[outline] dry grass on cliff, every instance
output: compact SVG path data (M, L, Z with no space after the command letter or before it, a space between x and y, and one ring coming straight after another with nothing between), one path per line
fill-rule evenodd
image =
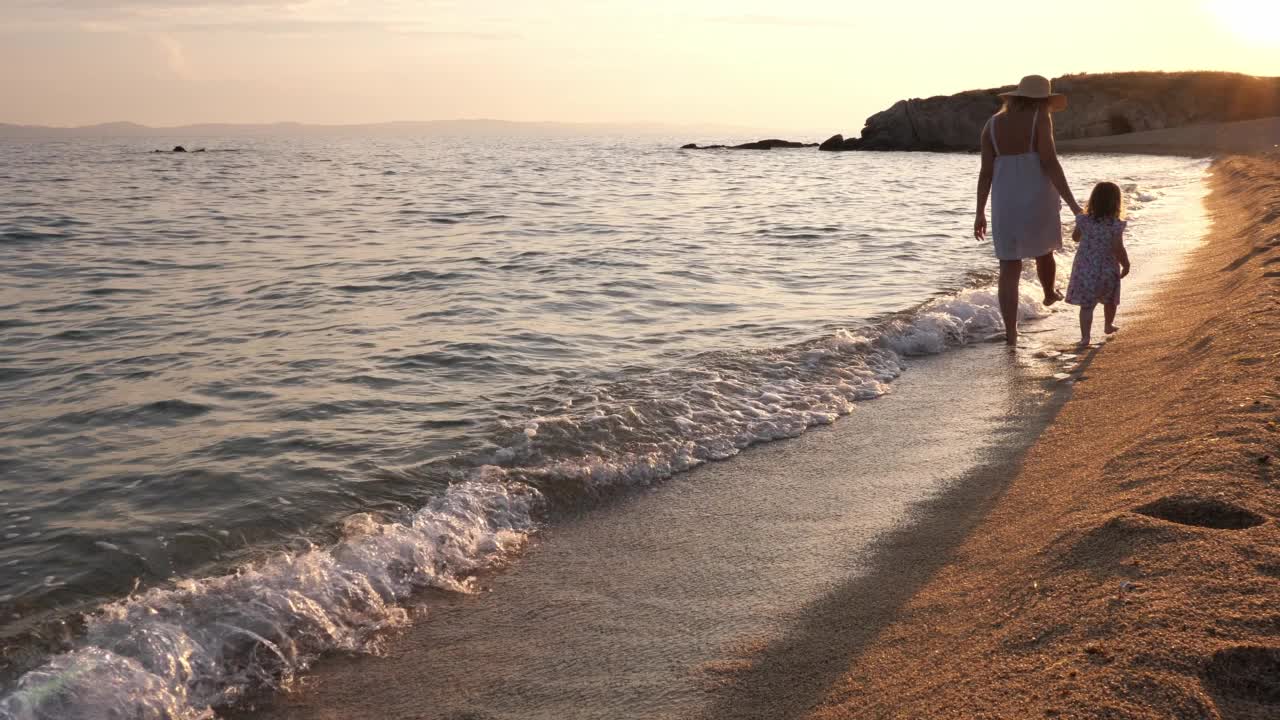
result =
M1211 71L1167 72L1144 72L1094 74L1084 73L1066 75L1053 80L1054 90L1091 97L1104 97L1111 100L1158 110L1171 117L1194 117L1199 121L1230 122L1280 116L1280 78ZM1006 87L966 91L957 95L965 96L997 95L1015 87L1011 85Z

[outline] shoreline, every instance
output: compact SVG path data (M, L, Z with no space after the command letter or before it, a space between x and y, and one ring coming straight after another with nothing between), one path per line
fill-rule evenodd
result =
M977 344L945 354L923 357L870 407L786 441L753 446L727 462L705 464L647 490L572 518L540 535L520 562L486 580L484 592L475 596L433 599L422 609L429 617L386 639L383 655L323 658L306 676L301 692L266 698L256 711L231 712L237 720L414 717L415 708L431 708L425 718L632 718L684 720L716 703L741 665L727 654L771 646L774 665L805 668L805 678L791 686L793 696L812 703L837 678L832 661L873 638L876 630L927 581L945 556L910 542L923 531L942 546L959 542L1005 488L998 470L1017 459L1048 424L1069 393L1051 377L1055 363L990 344ZM822 641L829 618L852 601L870 616L857 632L827 640L819 653L808 653L811 641ZM905 435L919 439L920 446L894 442ZM970 394L947 392L967 382Z
M821 720L876 717L1265 718L1280 715L1280 617L1273 604L1280 595L1280 474L1274 454L1280 447L1280 353L1273 352L1280 333L1275 296L1280 249L1280 155L1229 158L1215 162L1208 207L1214 223L1206 243L1191 253L1186 266L1154 295L1155 308L1100 352L1069 402L1029 452L1005 493L944 566L864 650L850 660L820 702L800 716ZM776 717L759 704L731 717ZM780 668L764 682L785 686L787 668Z

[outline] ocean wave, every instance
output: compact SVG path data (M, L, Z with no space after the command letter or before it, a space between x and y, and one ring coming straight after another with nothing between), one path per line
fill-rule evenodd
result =
M458 483L424 508L399 520L383 521L365 513L345 522L345 538L332 547L283 554L223 577L179 581L174 587L153 589L108 605L92 616L80 646L23 675L11 694L0 700L0 717L15 720L88 720L106 717L166 720L211 718L212 708L230 705L253 690L285 686L321 652L333 650L368 651L378 629L404 624L409 616L399 604L415 592L428 587L470 593L475 572L492 566L520 547L534 526L533 517L541 499L536 491L516 484Z
M213 709L232 705L252 691L285 687L321 653L334 650L367 651L375 648L379 630L407 622L403 601L424 588L472 592L474 574L509 558L536 528L544 508L568 505L581 496L651 483L706 462L731 457L749 445L794 436L853 411L856 403L883 395L904 367L904 357L938 352L985 337L998 328L999 315L992 289L973 288L930 302L906 316L886 320L860 334L842 330L807 343L745 352L707 354L693 367L649 374L612 387L596 388L590 404L509 424L510 437L485 457L473 459L464 477L419 512L386 521L364 513L346 520L343 539L332 546L283 553L225 576L183 580L106 605L88 618L87 629L75 648L24 674L0 704L0 718L19 720L73 720L103 717L192 720L213 717ZM1027 284L1019 311L1028 318L1044 315Z

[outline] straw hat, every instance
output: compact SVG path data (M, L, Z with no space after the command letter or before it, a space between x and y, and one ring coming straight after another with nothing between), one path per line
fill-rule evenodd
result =
M1049 99L1049 109L1054 112L1061 111L1067 107L1067 99L1065 95L1058 93L1053 93L1050 80L1042 76L1036 75L1030 75L1023 78L1015 90L999 94L1003 97L1022 97L1036 99Z

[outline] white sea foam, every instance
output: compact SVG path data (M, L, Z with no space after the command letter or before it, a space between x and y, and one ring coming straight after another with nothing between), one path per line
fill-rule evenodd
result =
M539 494L527 487L467 482L455 485L426 507L398 521L386 522L361 514L347 521L345 538L332 547L282 555L225 576L181 581L171 588L154 589L106 606L89 619L89 628L78 649L57 656L21 678L12 693L0 700L0 717L16 720L90 720L104 717L179 720L211 717L211 708L228 704L254 688L282 685L321 652L334 649L365 650L377 629L403 623L407 616L399 604L413 592L429 586L467 593L474 572L492 565L520 546L531 529Z
M511 425L507 439L476 472L489 481L518 481L538 487L552 496L586 494L650 483L709 461L729 458L752 444L796 436L815 425L827 424L852 411L857 403L886 394L909 356L941 353L949 348L984 339L1003 328L994 287L966 289L860 333L843 331L800 345L704 357L698 368L652 374L615 387L597 389L591 403L570 407L557 414ZM1049 313L1038 300L1039 286L1025 279L1020 290L1019 316L1026 321Z

